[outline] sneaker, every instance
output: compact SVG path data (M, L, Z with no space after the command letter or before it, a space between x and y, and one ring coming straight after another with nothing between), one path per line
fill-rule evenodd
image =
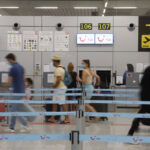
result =
M24 128L19 131L22 133L29 133L31 130L31 128L27 126L28 127L24 126L26 127L22 127Z
M7 133L15 133L15 130L14 129L10 129L10 128L4 131Z

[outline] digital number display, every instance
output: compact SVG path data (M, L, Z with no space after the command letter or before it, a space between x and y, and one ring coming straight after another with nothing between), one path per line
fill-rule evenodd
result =
M92 30L92 23L81 23L80 26L80 30Z
M98 26L98 30L110 30L111 26L111 24L109 23L99 23Z

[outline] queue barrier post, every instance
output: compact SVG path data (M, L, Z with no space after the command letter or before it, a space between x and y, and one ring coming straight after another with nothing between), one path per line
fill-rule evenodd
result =
M82 150L82 144L79 139L80 134L79 131L72 131L70 135L71 145L71 150Z
M84 134L85 122L84 114L85 110L85 106L84 102L85 96L86 92L85 94L85 89L83 89L82 92L82 98L78 100L78 103L76 116L77 130L81 133L79 134Z
M85 128L85 116L84 118L85 106L84 101L86 94L84 87L82 90L82 95L81 99L78 100L78 102L76 116L77 131L73 132L74 135L72 135L74 138L75 139L78 141L79 141L79 134L84 134L85 130L84 132ZM79 142L75 144L77 144L77 146L72 145L72 149L73 148L72 150L81 150L83 149L83 142ZM77 135L78 133L78 137Z

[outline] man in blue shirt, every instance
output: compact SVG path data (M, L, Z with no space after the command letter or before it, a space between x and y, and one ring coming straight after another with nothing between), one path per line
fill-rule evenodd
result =
M8 81L5 85L7 87L11 85L12 85L13 89L13 93L25 93L24 76L24 69L21 65L16 62L16 58L14 54L11 53L9 54L5 57L8 62L11 66L11 68L9 72ZM16 116L12 116L11 119L10 125L8 131L6 132L14 133L15 131L15 126L17 117ZM24 104L11 104L11 112L20 112L24 106ZM21 123L24 127L25 128L20 131L22 132L28 132L29 130L27 123L24 118L25 117L18 116L18 118ZM15 96L11 99L14 100L20 100L24 98L23 96Z

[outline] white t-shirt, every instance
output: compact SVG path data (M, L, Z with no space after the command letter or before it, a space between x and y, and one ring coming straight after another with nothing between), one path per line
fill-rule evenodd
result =
M56 82L56 80L58 76L61 77L61 81L57 88L67 88L63 81L65 76L65 70L60 66L58 67L57 67L54 73L54 85Z

